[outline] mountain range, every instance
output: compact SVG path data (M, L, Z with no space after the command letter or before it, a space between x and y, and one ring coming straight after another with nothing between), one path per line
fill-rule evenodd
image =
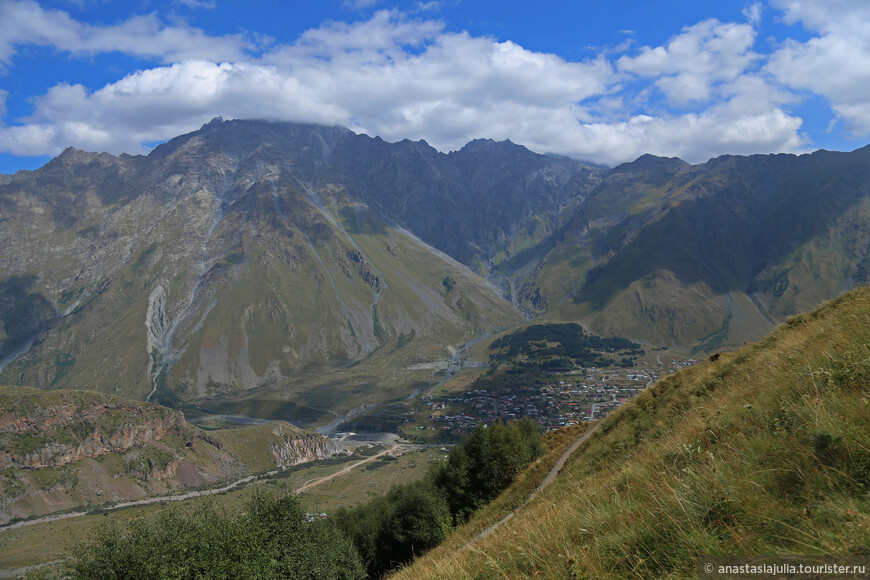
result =
M438 382L463 363L467 346L532 318L581 322L594 333L704 352L758 338L783 319L870 280L870 146L847 154L822 151L806 155L724 156L699 165L647 155L612 169L536 153L508 141L475 140L456 152L441 154L423 141L390 143L338 127L216 119L198 131L175 138L144 156L97 154L68 149L40 169L0 177L0 383L55 388L87 388L194 409L284 418L311 425L337 421L380 402L411 396Z

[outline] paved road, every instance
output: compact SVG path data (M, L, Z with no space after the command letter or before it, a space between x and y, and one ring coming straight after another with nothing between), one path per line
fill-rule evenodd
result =
M178 495L151 498L116 504L107 509L130 507L155 503L163 501L176 501L214 494L229 490L240 485L251 481L260 476L248 476L221 488L197 491ZM399 444L377 454L344 467L336 473L315 479L305 483L294 492L298 493L305 492L326 482L345 475L354 469L378 458L399 448ZM68 518L85 515L89 512L71 512L37 519L24 521L0 527L0 531L10 530L24 526L55 521ZM0 579L11 578L17 578L23 576L27 571L62 562L62 559L50 562L13 570L0 569ZM277 470L266 473L266 475L276 474Z
M249 482L261 476L251 475L219 488L195 491L175 495L155 497L118 503L105 506L99 506L93 509L116 509L141 506L163 502L172 502L221 493L232 489L238 486ZM86 515L89 511L78 511L48 516L36 519L22 521L0 527L0 531L4 531L31 525L50 522ZM279 472L271 471L264 475L272 475Z

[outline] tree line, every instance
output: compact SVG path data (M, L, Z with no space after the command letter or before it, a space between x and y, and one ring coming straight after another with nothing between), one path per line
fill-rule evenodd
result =
M622 362L631 361L631 357L645 354L640 345L622 337L605 338L588 333L577 323L534 324L524 329L505 336L492 342L488 348L493 351L489 356L494 363L511 361L515 364L520 364L515 359L520 355L525 355L530 361L523 366L536 366L543 370L561 367L570 367L574 364L586 367L591 366L611 366L617 364L613 359L602 354L622 352L624 357Z

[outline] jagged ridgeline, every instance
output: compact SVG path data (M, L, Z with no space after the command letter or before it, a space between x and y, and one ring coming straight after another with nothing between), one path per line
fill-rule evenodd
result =
M597 335L709 350L760 338L777 323L867 280L870 258L870 147L847 153L721 157L700 165L648 156L609 170L533 152L509 142L474 141L455 153L441 154L423 141L389 143L341 128L299 124L215 120L196 132L180 136L142 156L95 154L69 149L42 168L0 178L0 382L48 388L87 387L181 407L323 423L363 406L405 397L440 380L433 369L456 368L465 346L541 312L558 322L578 322Z
M92 391L45 390L0 386L0 523L62 510L138 499L238 479L254 473L347 453L342 444L324 436L306 431L280 421L239 428L205 431L187 423L182 413L153 403L140 402Z
M552 246L521 284L520 295L536 309L565 320L580 320L587 329L603 336L625 336L651 343L695 347L700 353L761 338L788 316L803 312L857 285L866 284L870 236L870 146L848 153L820 151L807 155L723 156L698 165L647 155L612 169L600 184L571 215L566 215Z
M480 142L447 156L420 142L390 144L334 127L235 121L217 122L158 147L148 157L83 153L70 149L38 171L17 173L0 186L0 240L4 249L0 273L2 376L8 382L56 389L80 385L175 405L193 402L208 409L317 422L328 413L402 396L438 379L418 364L449 359L450 350L523 319L517 310L477 273L429 244L436 244L473 265L554 231L557 211L592 185L597 171L575 161L550 159L509 143Z
M634 357L646 354L640 345L624 338L618 337L603 338L586 332L579 324L572 323L564 324L537 324L499 338L490 344L489 349L493 351L489 356L493 363L510 363L517 367L536 367L542 370L557 369L571 369L576 366L585 367L621 366L630 367L634 365Z

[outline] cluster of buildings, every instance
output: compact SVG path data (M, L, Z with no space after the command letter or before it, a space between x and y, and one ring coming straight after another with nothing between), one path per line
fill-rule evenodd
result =
M701 362L698 360L689 358L689 359L682 360L672 359L670 362L671 372L699 364ZM666 366L662 363L659 363L661 367L662 366Z
M491 423L498 420L509 420L530 417L536 420L547 429L554 429L579 422L600 419L641 391L657 377L649 372L633 371L626 375L612 374L587 375L582 379L570 376L540 384L472 390L441 398L424 397L423 401L427 408L431 425L436 429L455 431L471 430L478 423Z

